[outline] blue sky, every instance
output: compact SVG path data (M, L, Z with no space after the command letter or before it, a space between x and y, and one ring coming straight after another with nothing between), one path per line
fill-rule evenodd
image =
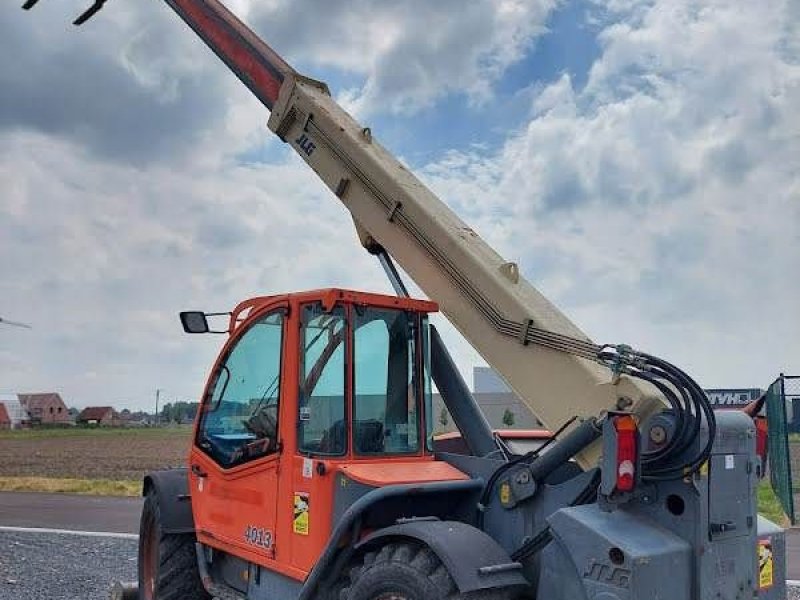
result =
M678 363L708 387L764 387L779 372L800 371L799 284L785 274L800 270L800 115L800 37L796 4L785 0L733 6L724 0L488 0L391 3L361 0L346 3L239 0L231 5L302 72L328 81L337 96L481 235L595 340L630 343ZM389 292L380 267L358 246L349 217L307 168L267 132L265 111L164 6L117 0L80 32L65 24L81 5L75 0L24 12L12 3L0 9L0 217L0 316L34 323L33 331L3 329L0 341L1 391L61 391L70 405L105 404L149 406L156 387L168 398L197 398L219 340L186 340L176 324L179 309L225 309L250 295L335 285ZM465 373L483 360L445 324L444 333Z
M549 14L543 26L546 30L528 45L520 59L509 65L492 85L493 94L490 99L474 102L465 93L451 92L433 105L412 114L377 112L366 117L384 144L414 167L422 167L451 149L473 147L484 152L495 151L502 146L510 132L522 126L530 115L532 98L537 90L554 81L566 72L578 90L585 85L590 68L600 53L597 36L601 11L587 1L564 2ZM313 64L292 65L305 73L328 83L334 94L364 84L364 79L336 68L320 68ZM273 161L279 158L283 149L265 130L265 140L240 155L239 159L247 164Z

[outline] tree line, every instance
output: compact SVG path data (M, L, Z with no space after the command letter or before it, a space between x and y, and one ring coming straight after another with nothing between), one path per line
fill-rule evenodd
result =
M159 423L184 423L194 421L199 406L198 402L177 401L165 404L159 413Z

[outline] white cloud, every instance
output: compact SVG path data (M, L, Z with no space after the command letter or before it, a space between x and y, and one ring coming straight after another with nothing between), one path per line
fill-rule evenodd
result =
M251 168L225 162L213 170L185 165L176 170L173 165L136 168L93 161L83 148L38 134L22 133L0 137L0 180L10 195L0 205L0 253L3 257L0 293L3 316L33 323L33 331L4 329L0 366L3 389L24 390L58 389L74 404L112 401L147 407L155 386L166 389L166 397L197 397L221 339L186 338L180 330L176 313L187 309L228 310L245 297L336 285L386 290L377 265L359 246L347 215L297 159Z
M800 370L800 281L794 276L800 268L800 116L800 59L797 30L784 25L792 21L790 3L777 0L747 6L720 1L616 2L617 14L600 36L603 49L584 90L576 91L566 75L543 90L534 102L531 119L496 155L454 154L427 169L430 182L511 258L521 258L526 274L599 341L628 341L680 363L707 386L764 385L781 370Z
M300 3L284 0L262 5L252 4L251 13L258 30L270 44L298 65L331 67L354 74L364 81L346 90L342 97L348 109L360 115L377 112L411 113L430 106L448 94L464 94L476 103L491 97L492 87L508 66L519 60L543 32L548 15L559 5L559 0L442 0L435 2L417 0L395 3L361 0L345 3L333 3L320 0Z

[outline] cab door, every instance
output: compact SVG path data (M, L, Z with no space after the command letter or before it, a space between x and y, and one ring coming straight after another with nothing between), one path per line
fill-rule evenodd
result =
M198 539L203 543L247 557L256 562L274 558L280 444L278 427L281 404L281 377L286 311L283 306L252 317L227 345L211 377L199 418L190 459L190 478L193 510Z

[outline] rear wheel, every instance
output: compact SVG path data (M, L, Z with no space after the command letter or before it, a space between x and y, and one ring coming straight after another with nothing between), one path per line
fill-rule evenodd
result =
M167 534L162 532L159 506L156 494L151 492L146 495L140 523L139 552L138 556L139 600L207 600L211 598L203 587L198 570L194 536L190 534Z
M461 594L446 568L432 550L425 546L403 543L395 543L381 547L378 551L365 553L362 563L351 570L349 580L340 591L338 600L509 600L514 596L507 590L494 590L480 591Z

